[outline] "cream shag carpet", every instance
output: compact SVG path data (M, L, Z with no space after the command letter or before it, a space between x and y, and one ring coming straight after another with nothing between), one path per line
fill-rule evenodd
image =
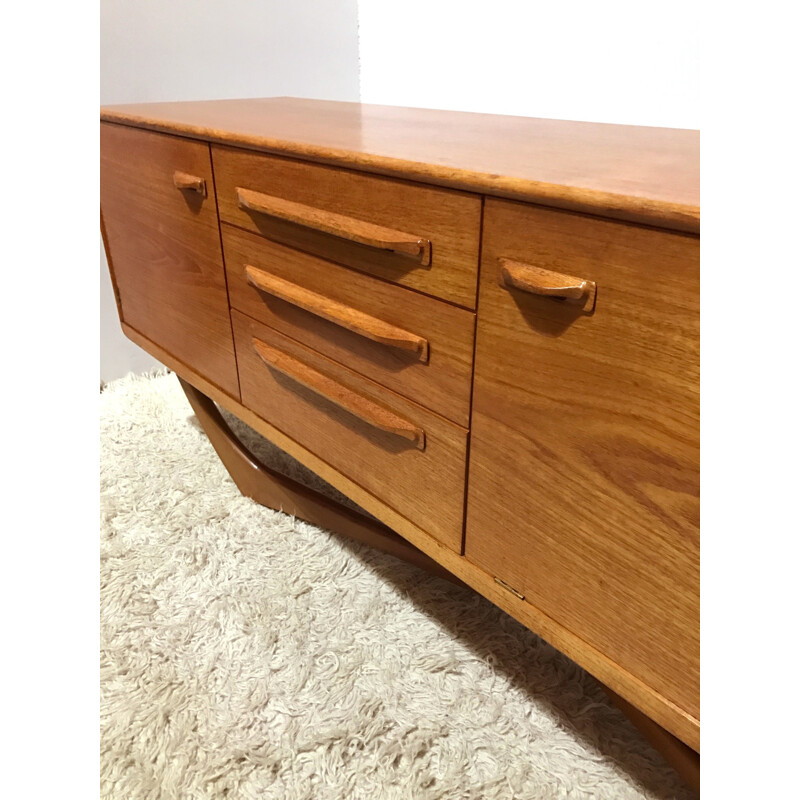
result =
M480 596L377 552L258 505L239 494L199 426L173 374L113 381L101 394L101 797L121 800L168 798L354 799L627 798L688 798L676 776L608 700L590 676ZM258 455L274 459L274 450L264 442ZM299 467L278 453L285 469Z

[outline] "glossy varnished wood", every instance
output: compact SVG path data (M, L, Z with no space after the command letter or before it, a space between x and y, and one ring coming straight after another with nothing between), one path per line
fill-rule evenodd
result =
M463 526L464 483L468 431L340 366L291 339L233 310L233 321L243 403L294 440L311 450L323 460L430 533L453 550L461 553ZM262 342L323 375L339 386L339 391L366 400L425 432L425 450L418 449L417 442L398 437L394 432L383 431L341 408L338 402L324 399L323 393L306 388L300 382L269 368L259 356L254 340Z
M220 219L274 240L467 307L474 308L476 295L481 202L477 196L404 182L231 148L212 147ZM411 233L430 243L429 258L417 258L334 236L324 229L299 225L242 207L239 200L242 188L259 193L263 192L289 201L348 218Z
M149 127L214 142L216 176L194 160L171 165L166 178L173 193L192 209L226 195L244 217L222 225L232 303L269 327L234 311L238 326L291 356L418 426L427 433L424 452L398 438L378 455L353 443L391 434L374 429L263 363L251 346L240 371L252 385L243 402L236 386L223 387L206 360L214 324L192 332L181 315L202 316L201 293L179 287L187 269L162 285L146 269L160 260L186 262L184 247L211 252L209 241L191 241L166 208L145 221L159 235L163 259L140 244L117 249L104 202L101 220L124 333L443 566L574 659L649 718L694 749L700 749L697 686L697 238L653 228L698 231L697 133L279 99L104 109L104 130ZM305 206L335 225L333 231L242 209L236 182L222 192L219 164L227 182L226 153L240 175L266 179L248 189ZM466 558L460 554L479 236L484 205L485 219ZM429 363L332 322L343 310L357 320L361 313L429 342ZM120 169L119 194L134 233L141 227L145 193L164 194L160 174L134 166ZM119 253L147 262L127 273L161 308L129 319ZM311 292L298 306L248 285L247 264ZM395 232L366 244L337 236L340 217ZM430 245L431 265L411 252L379 252L398 232ZM439 460L428 469L406 457L429 455L432 430ZM135 146L117 148L121 166L145 152ZM545 209L546 205L589 212L592 216ZM148 324L148 316L164 316L164 329ZM521 198L540 207L502 201L495 197ZM516 278L502 275L502 264L515 266ZM643 227L598 218L644 221ZM436 241L449 243L444 258ZM213 116L220 126L202 127Z
M486 204L476 354L465 556L522 593L529 602L662 694L696 720L699 716L699 242L698 238L491 199ZM596 281L597 299L593 315L555 298L537 296L500 284L503 258L522 262Z
M268 467L250 452L235 435L211 399L182 378L178 379L195 414L218 455L242 494L261 504L314 524L327 530L356 540L401 559L457 584L464 583L379 521L344 505Z
M161 347L122 322L125 334L216 402L296 459L429 556L507 613L537 633L651 718L697 751L700 747L698 721L645 683L536 607L518 598L497 584L494 577L431 535L425 528L411 521L378 496L332 466L311 449L292 438L236 399L222 391L191 367L182 363Z
M113 259L113 280L122 319L184 361L196 365L211 380L234 396L238 396L238 385L213 183L209 145L168 135L107 124L101 124L101 210L107 250ZM197 190L198 180L211 190L209 198ZM182 186L175 186L176 171Z
M339 266L228 225L222 224L223 243L231 305L236 308L404 396L467 428L469 420L475 317L474 313ZM421 337L428 343L426 361L421 361L417 352L402 350L370 340L361 335L257 289L248 281L246 270L248 266L263 270L329 299Z
M222 142L456 188L695 232L699 229L699 131L604 124L288 98L255 99L109 106L101 110L102 119L181 133L211 141Z

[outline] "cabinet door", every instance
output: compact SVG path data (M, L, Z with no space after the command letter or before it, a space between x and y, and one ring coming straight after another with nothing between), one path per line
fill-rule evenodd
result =
M465 556L521 593L531 603L695 718L699 718L699 238L503 201L487 200L481 268ZM562 299L535 291L581 287L583 279L596 283L596 299ZM552 273L579 278L559 281Z
M101 211L107 250L121 318L125 323L238 399L239 392L209 148L208 144L113 124L101 123Z

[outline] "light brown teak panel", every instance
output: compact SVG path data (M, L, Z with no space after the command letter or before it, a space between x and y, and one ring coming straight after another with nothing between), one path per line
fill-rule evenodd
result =
M223 223L222 234L231 305L340 363L466 427L469 423L475 315L471 312L284 246ZM421 361L418 351L401 349L376 341L259 289L247 280L246 267L292 283L338 303L343 317L348 309L374 317L424 339L427 344L427 357Z
M469 308L475 308L481 209L480 196L367 175L361 173L230 148L213 146L212 151L221 219L279 242ZM388 228L429 242L429 251L420 251L419 257L374 247L332 234L325 226L314 224L312 212L331 212L355 224L360 221ZM308 208L309 225L301 225L243 206L241 193L237 188L300 204Z
M243 403L259 416L378 498L452 549L461 553L467 431L378 385L342 367L280 333L234 310L233 319ZM371 425L368 418L378 416L381 410L423 433L422 443ZM365 406L376 406L379 413L369 412L360 417L341 408L343 402L362 412ZM266 362L275 362L269 351L288 355L289 368L280 362L277 369ZM259 352L258 343L266 345L266 361ZM321 392L309 387L322 386ZM318 377L326 378L326 387Z
M171 136L110 124L101 124L101 210L122 320L237 398L239 390L220 241L209 145ZM183 174L204 182L202 192L194 188L179 188Z
M492 199L486 201L476 353L465 556L521 593L525 599L695 719L699 716L699 240L695 237ZM596 305L592 314L575 304L502 285L501 258L597 283Z

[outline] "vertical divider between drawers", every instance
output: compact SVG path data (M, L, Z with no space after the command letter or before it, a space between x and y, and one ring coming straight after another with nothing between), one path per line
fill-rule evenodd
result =
M485 196L481 195L480 223L478 247L478 257L476 275L476 286L473 341L472 366L470 381L469 412L469 420L467 436L467 447L465 465L464 488L464 509L462 517L462 532L460 556L465 556L466 535L470 463L472 428L472 414L475 378L475 364L477 348L478 323L479 317L480 282L484 225Z
M214 201L217 214L217 225L220 242L220 250L222 259L223 275L225 283L229 322L234 348L234 356L236 367L237 381L237 385L239 393L239 398L241 401L241 383L239 375L239 370L238 355L235 338L233 332L232 309L228 284L228 274L225 251L222 235L222 231L221 227L222 223L219 210L219 203L217 195L217 184L214 167L214 158L213 149L208 141L209 155L209 160L211 165L211 169Z

